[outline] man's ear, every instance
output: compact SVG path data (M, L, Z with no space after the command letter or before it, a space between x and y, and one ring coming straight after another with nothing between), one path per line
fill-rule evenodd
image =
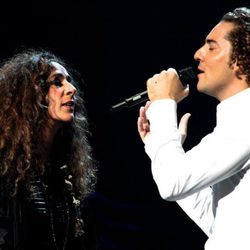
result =
M238 79L242 79L243 74L244 75L237 63L237 60L235 60L235 62L231 64L231 68L234 72L236 76Z
M237 63L237 60L233 60L230 64L231 69L235 71L235 72L239 71L239 67Z

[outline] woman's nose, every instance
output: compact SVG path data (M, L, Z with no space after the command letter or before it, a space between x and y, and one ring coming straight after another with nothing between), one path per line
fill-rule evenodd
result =
M66 86L66 87L65 91L67 95L71 94L72 96L76 93L76 89L72 84L68 82Z

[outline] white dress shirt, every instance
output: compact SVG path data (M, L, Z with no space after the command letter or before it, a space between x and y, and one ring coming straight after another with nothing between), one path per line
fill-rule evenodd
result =
M217 107L217 124L213 132L204 137L198 145L185 153L181 143L181 137L177 126L176 101L169 99L159 100L152 103L147 111L147 117L150 122L150 134L145 140L145 149L152 162L152 173L159 190L160 195L165 199L171 201L177 201L182 208L209 237L204 249L208 250L250 250L250 171L248 171L250 164L250 90L249 88L221 102Z

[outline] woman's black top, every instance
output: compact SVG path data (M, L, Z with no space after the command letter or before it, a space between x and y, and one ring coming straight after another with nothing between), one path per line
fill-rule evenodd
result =
M64 172L59 169L52 169L46 170L46 174L41 177L35 174L29 186L21 184L15 197L9 197L3 177L0 178L0 250L70 250L98 249L94 242L90 242L86 237L88 233L86 235L84 224L79 223L82 218L80 213L82 210L80 207L76 208L76 202L65 181ZM91 237L96 238L93 235Z

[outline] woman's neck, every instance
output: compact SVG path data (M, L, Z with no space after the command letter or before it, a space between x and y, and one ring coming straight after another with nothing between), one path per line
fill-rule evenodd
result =
M62 123L57 122L53 121L49 121L47 125L43 134L43 156L44 162L49 162L50 154L55 137L58 131L62 126Z

